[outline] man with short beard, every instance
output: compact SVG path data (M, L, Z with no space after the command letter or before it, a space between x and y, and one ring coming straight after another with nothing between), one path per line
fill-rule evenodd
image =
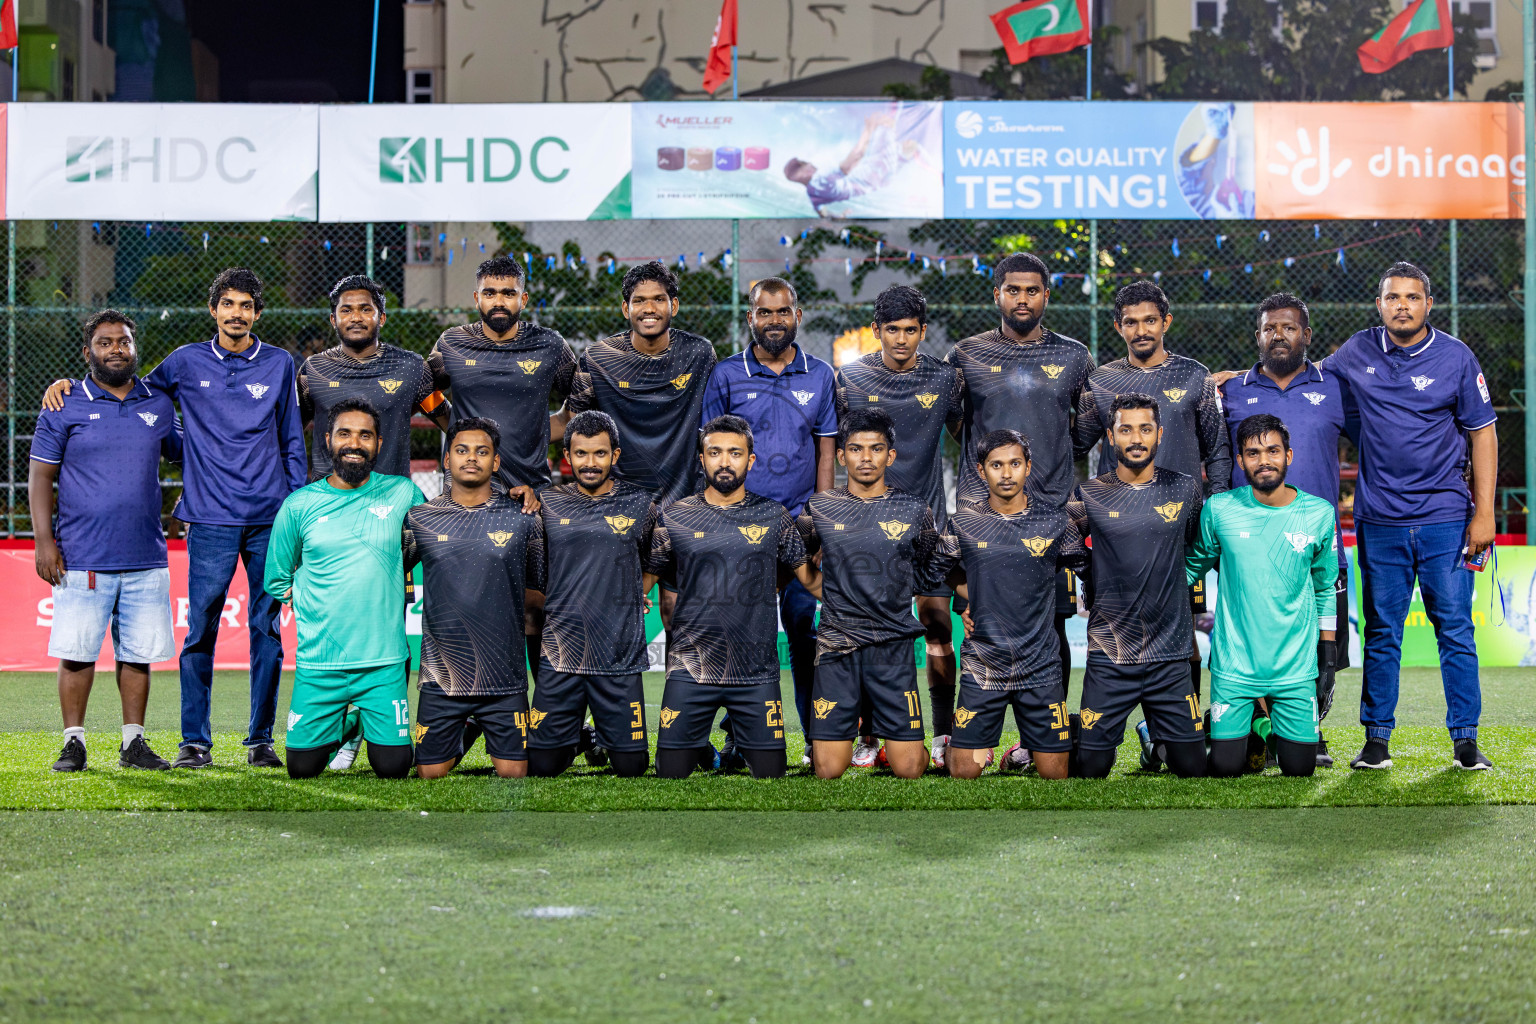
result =
M288 719L287 766L291 778L315 777L341 753L340 765L349 766L360 742L367 739L369 763L380 777L404 778L412 764L410 710L407 692L410 655L404 632L404 562L401 531L408 511L425 500L410 478L372 472L380 448L379 415L366 400L350 399L336 405L326 437L334 471L289 495L278 512L266 561L265 590L273 599L293 606L298 638L295 676Z
M1256 341L1260 361L1243 374L1219 374L1223 414L1235 448L1237 426L1251 414L1272 414L1284 422L1291 434L1294 456L1287 477L1298 489L1338 505L1340 481L1339 441L1343 434L1357 432L1357 415L1351 390L1342 376L1307 358L1312 334L1307 306L1299 296L1279 292L1264 299L1257 307ZM1348 646L1322 640L1319 661L1334 668L1320 677L1323 685L1318 694L1320 720L1325 718L1332 704L1334 671L1347 666ZM1339 569L1335 592L1338 620L1347 623L1347 562L1342 541L1338 546ZM1333 766L1324 737L1318 740L1318 767ZM1235 488L1249 484L1238 460L1234 461L1231 484Z
M330 292L331 323L339 344L304 359L297 376L301 418L306 426L330 423L332 409L343 400L361 398L372 403L381 415L383 443L374 471L404 476L410 475L411 437L410 420L418 408L442 429L448 424L448 409L441 393L434 388L432 374L421 355L380 341L380 333L386 322L385 299L381 286L363 275L352 275L337 282ZM313 437L310 449L310 480L328 476L332 468L323 436Z

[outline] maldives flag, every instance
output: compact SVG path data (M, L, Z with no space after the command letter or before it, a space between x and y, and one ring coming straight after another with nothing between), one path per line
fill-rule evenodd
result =
M991 15L991 19L1002 41L1010 63L1017 65L1034 57L1066 52L1091 43L1091 19L1087 0L1027 0Z
M0 49L11 49L18 46L19 40L17 25L17 0L0 0Z
M1416 53L1424 50L1451 47L1455 41L1448 0L1414 0L1374 36L1359 46L1357 51L1362 69L1367 73L1382 73Z
M711 94L721 85L730 80L732 73L732 49L737 43L738 12L736 0L723 0L723 5L714 30L703 80L703 89Z

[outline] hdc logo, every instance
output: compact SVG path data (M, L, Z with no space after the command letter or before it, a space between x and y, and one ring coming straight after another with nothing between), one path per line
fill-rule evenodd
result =
M457 140L451 140L446 151L443 138L416 137L379 138L379 182L384 183L443 183L445 167L455 177L462 172L464 183L476 182L477 153L479 166L479 182L500 183L514 180L524 167L523 149L514 140L503 138L464 139L461 148ZM560 137L544 136L528 147L527 163L530 173L541 182L557 183L569 175L569 167L548 167L554 156L543 152L548 145L567 153L571 148Z
M231 184L250 182L256 172L255 161L256 147L251 140L241 137L226 138L215 145L211 160L207 143L197 137L139 138L103 136L69 136L66 141L65 180L69 182L113 180L129 183L135 165L146 165L151 182L158 183L163 179L171 183L192 183L203 179L211 166L221 180Z

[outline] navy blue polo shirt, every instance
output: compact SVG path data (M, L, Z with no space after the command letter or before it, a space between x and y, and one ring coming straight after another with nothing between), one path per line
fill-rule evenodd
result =
M1494 424L1497 417L1477 358L1463 342L1432 327L1424 340L1408 349L1397 346L1383 326L1358 332L1324 361L1325 368L1346 381L1360 410L1360 467L1354 509L1356 519L1387 524L1414 525L1465 520L1471 513L1471 498L1462 474L1469 455L1464 433Z
M1290 434L1293 461L1287 473L1287 483L1306 493L1328 500L1337 510L1340 488L1338 443L1341 434L1354 431L1355 410L1351 391L1340 376L1325 371L1321 364L1307 360L1299 373L1283 391L1257 364L1244 374L1229 380L1221 387L1223 413L1231 441L1234 460L1231 483L1233 490L1250 484L1242 468L1237 441L1237 428L1244 419L1257 414L1269 414L1281 419ZM1338 548L1341 566L1347 564L1343 545Z
M167 567L167 546L161 523L160 459L176 462L182 457L181 433L170 398L137 379L127 398L120 400L90 380L75 381L59 412L44 410L39 416L30 451L30 459L59 466L56 538L67 569L107 572L128 572Z
M287 351L256 341L241 353L229 353L213 339L176 348L146 378L151 387L165 392L179 405L184 429L184 490L173 514L184 522L217 525L271 525L285 497L307 483L307 462L297 397L295 364Z
M745 481L748 490L786 506L791 515L797 515L815 488L816 437L836 436L835 381L832 366L797 346L797 355L780 375L764 367L753 355L750 345L745 351L719 361L712 372L704 394L700 426L717 416L729 413L745 417L753 431L756 462Z

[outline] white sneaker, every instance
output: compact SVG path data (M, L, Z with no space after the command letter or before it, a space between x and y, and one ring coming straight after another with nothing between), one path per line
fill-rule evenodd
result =
M351 768L355 762L362 744L361 720L360 711L350 705L344 715L343 734L343 741L341 746L333 756L328 765L331 770L346 770Z
M946 754L950 739L949 735L939 735L934 738L931 751L931 759L934 767L941 769L946 768Z
M879 752L879 746L877 742L872 742L861 736L854 748L852 756L852 765L860 767L870 767L874 765Z
M1008 748L1004 753L998 767L998 771L1002 773L1015 773L1022 772L1032 765L1032 753L1027 749L1016 743Z

